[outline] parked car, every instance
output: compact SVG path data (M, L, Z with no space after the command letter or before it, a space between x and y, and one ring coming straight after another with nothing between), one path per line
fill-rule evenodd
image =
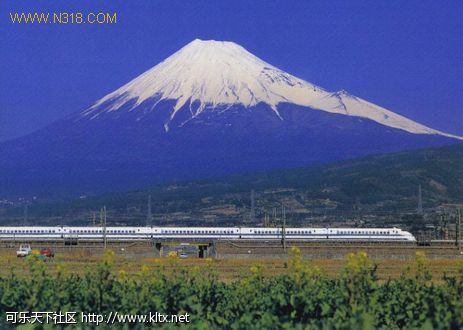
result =
M17 257L25 257L31 254L32 252L32 250L29 244L21 244L19 248L16 252Z
M42 248L40 251L40 255L46 256L48 258L54 258L54 252L51 248L45 247L47 248Z

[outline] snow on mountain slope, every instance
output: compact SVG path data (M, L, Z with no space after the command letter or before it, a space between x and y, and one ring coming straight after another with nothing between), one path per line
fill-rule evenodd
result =
M82 115L91 119L98 117L101 113L117 111L128 102L134 102L129 110L135 110L138 105L149 99L156 100L151 108L154 112L158 103L163 100L176 100L175 105L170 114L171 121L183 106L188 105L192 117L198 116L205 110L212 110L220 106L221 108L237 104L249 107L262 103L269 105L281 120L278 110L279 103L290 103L332 113L366 118L387 126L418 134L436 134L459 139L463 138L432 129L343 91L334 93L329 92L313 84L286 73L254 56L242 47L232 42L206 41L196 39L154 67L115 91L105 96L90 108L84 111Z

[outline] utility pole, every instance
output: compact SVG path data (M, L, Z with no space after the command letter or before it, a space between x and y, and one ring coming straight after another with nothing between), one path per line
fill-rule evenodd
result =
M422 197L422 193L421 184L419 184L418 189L418 203L417 210L418 214L422 215L423 213Z
M250 219L251 223L254 223L255 219L255 193L253 189L251 191L251 204Z
M282 239L283 249L285 253L286 251L286 225L285 208L283 204L282 207L282 217L283 221L282 226Z
M152 217L151 200L151 193L148 197L148 201L147 214L147 219L146 224L148 227L152 226Z
M444 240L448 240L449 239L448 230L448 226L447 219L444 213L443 218L443 224L442 237L443 235L442 239Z
M460 248L460 242L461 224L461 210L460 207L457 211L456 222L456 242L455 240L456 246L459 250Z
M441 214L439 220L439 225L438 229L439 227L438 234L438 239L441 240L443 239L444 231L444 214Z
M107 229L107 221L106 206L104 206L102 210L103 216L103 236L104 250L106 250L107 244L107 239L106 235Z
M28 222L28 204L25 204L24 207L23 223L24 226L26 226Z

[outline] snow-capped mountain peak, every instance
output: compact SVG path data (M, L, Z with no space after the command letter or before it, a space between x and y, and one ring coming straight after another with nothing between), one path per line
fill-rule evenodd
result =
M86 118L97 118L101 113L117 111L128 102L133 103L129 110L135 110L138 105L149 99L155 100L152 108L154 112L157 103L163 100L175 100L175 105L170 113L171 121L183 106L188 105L192 117L199 116L205 109L212 110L218 107L240 104L246 107L251 107L264 102L282 119L278 111L278 105L282 103L290 103L311 108L306 111L318 110L370 119L387 126L418 134L437 134L462 139L430 128L342 91L334 93L329 92L311 83L298 78L279 69L258 58L236 43L210 40L206 41L196 39L160 63L120 88L104 97L82 113ZM169 123L164 123L167 131Z

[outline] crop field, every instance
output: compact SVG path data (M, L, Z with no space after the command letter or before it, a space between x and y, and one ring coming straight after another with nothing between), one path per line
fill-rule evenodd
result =
M136 274L143 268L153 270L161 268L168 272L181 268L201 268L206 267L213 270L217 273L219 280L227 282L240 279L247 276L251 268L256 266L260 268L263 276L270 277L279 275L288 274L288 263L291 258L281 259L276 259L263 256L258 256L242 259L238 258L230 259L214 259L210 258L202 259L191 257L184 259L170 257L136 256L128 256L116 254L113 257L113 267L116 272L123 271L129 275ZM63 253L57 253L56 257L45 263L46 270L54 273L58 269L66 269L78 274L82 274L98 265L104 257L101 251L92 251L88 249L68 249ZM377 267L376 272L378 279L382 281L392 278L397 278L406 273L413 273L416 267L414 259L400 260L393 258L381 258L373 260ZM458 274L459 270L463 265L463 256L458 259L453 258L427 259L428 270L432 276L434 281L440 281L444 275L454 276ZM308 267L318 270L327 276L333 278L338 277L346 265L346 258L349 253L345 253L345 258L339 259L322 258L310 259L304 258L303 263ZM13 249L0 249L0 274L7 274L13 269L24 274L28 273L28 265L24 258L17 258Z
M463 325L463 271L459 260L428 260L423 252L417 252L414 260L403 262L384 260L372 261L365 252L349 253L344 260L307 260L302 258L300 250L292 247L286 260L245 260L179 259L172 254L164 258L131 258L116 255L109 249L102 255L83 254L77 251L56 257L54 261L44 262L34 255L21 259L2 253L0 268L0 324L6 324L6 313L14 311L69 311L107 315L117 312L121 315L144 315L154 311L170 315L191 315L190 321L181 327L195 329L374 329L460 329ZM112 324L112 328L151 328L152 324ZM179 324L164 324L165 328L176 328ZM79 329L87 325L77 324L73 327ZM50 328L38 326L32 329L46 329ZM103 329L111 326L103 325Z

